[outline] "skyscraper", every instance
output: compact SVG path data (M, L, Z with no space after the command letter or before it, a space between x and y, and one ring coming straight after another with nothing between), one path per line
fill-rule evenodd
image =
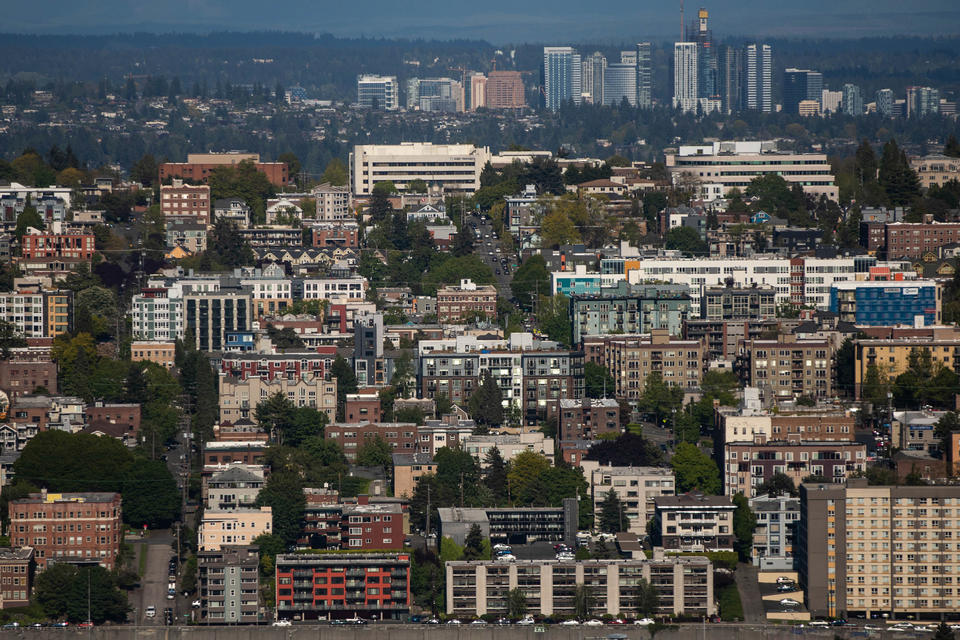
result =
M863 114L864 110L862 94L859 86L847 83L843 86L842 109L844 114L854 116L859 116Z
M487 77L485 105L488 109L523 109L526 105L525 89L521 72L517 71L491 71Z
M383 76L363 74L357 77L357 103L362 106L374 109L395 110L399 105L399 96L398 85L396 76Z
M894 104L894 95L892 90L888 88L877 90L875 99L876 107L876 112L881 115L887 117L892 117Z
M729 45L723 49L722 58L722 92L723 112L730 114L740 112L743 108L746 94L745 83L743 50Z
M543 78L545 108L555 111L566 101L571 100L577 105L581 103L582 87L582 75L581 56L571 47L544 47Z
M641 42L637 44L637 105L641 108L650 108L652 105L652 80L651 47L650 42Z
M408 78L407 83L407 98L406 103L407 109L418 109L422 111L445 112L463 111L463 87L459 81L449 78Z
M473 111L486 106L487 77L481 73L473 73L469 79L469 84L470 98L469 100L470 110Z
M708 11L702 7L698 12L698 18L687 35L687 39L697 44L697 98L720 99L720 94L718 64L717 53L711 31L708 25Z
M696 42L677 42L674 46L674 82L673 103L674 107L678 107L686 112L696 112L698 89L698 58L697 54L698 46Z
M772 48L765 44L751 44L746 47L745 56L744 96L742 104L744 109L769 113L773 111L772 94Z
M935 88L911 86L906 89L906 117L922 117L928 114L934 114L939 113L939 91Z
M818 108L821 104L823 84L822 74L816 71L787 68L784 73L784 92L783 111L787 113L798 113L800 102L806 100L816 101Z
M607 61L603 54L598 51L583 59L582 66L583 70L582 75L582 87L585 100L588 94L593 104L603 104L603 91L605 72L607 65Z
M625 63L607 65L605 74L603 90L603 104L615 106L620 105L625 98L631 106L636 106L637 94L637 69L635 64Z

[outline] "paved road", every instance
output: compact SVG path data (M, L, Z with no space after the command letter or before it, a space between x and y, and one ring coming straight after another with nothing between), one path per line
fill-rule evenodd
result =
M501 244L489 222L485 222L477 215L468 215L466 220L467 226L475 231L474 241L475 253L493 270L497 283L497 288L500 295L507 298L511 297L510 283L514 269L513 265L518 265L517 255L509 255L502 251Z
M758 570L751 564L739 563L735 572L735 580L739 593L746 623L758 623L765 622L766 618L758 581Z
M166 607L173 607L173 601L166 599L168 580L168 563L173 554L171 547L173 537L168 530L151 532L149 536L140 540L136 543L138 554L145 551L147 555L145 573L141 580L141 586L134 598L133 603L137 610L137 615L140 624L161 626L164 624L163 611ZM145 611L151 604L157 609L157 616L151 619L146 618Z

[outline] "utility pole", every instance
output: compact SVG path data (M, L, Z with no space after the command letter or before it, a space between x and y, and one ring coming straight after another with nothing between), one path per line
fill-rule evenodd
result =
M464 506L464 483L463 474L461 471L460 476L460 504L461 510Z
M425 539L425 545L428 549L429 545L430 527L431 505L431 487L428 483L427 488L427 503L426 516Z

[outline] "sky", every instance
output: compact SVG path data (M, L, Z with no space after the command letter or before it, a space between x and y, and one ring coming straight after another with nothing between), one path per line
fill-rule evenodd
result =
M358 2L310 0L3 0L4 14L0 32L101 34L121 31L182 32L277 30L328 33L338 36L403 37L484 39L495 44L514 42L617 42L631 38L671 39L680 35L680 1L634 0L407 0L362 0ZM960 2L954 0L741 0L704 0L715 34L727 36L810 37L844 38L883 35L950 35L960 33ZM687 23L695 16L700 4L687 0Z

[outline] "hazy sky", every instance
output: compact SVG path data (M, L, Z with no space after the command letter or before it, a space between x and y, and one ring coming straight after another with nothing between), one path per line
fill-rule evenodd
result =
M130 31L294 30L348 36L404 36L446 39L463 37L485 39L495 43L526 41L614 41L643 37L670 39L679 33L679 1L630 0L363 0L351 2L315 0L3 0L4 18L0 25L1 32L99 33ZM711 27L720 35L818 36L845 37L899 34L960 34L960 3L956 0L745 0L714 0L703 3L711 14ZM686 13L688 23L699 6L694 0L687 0Z

